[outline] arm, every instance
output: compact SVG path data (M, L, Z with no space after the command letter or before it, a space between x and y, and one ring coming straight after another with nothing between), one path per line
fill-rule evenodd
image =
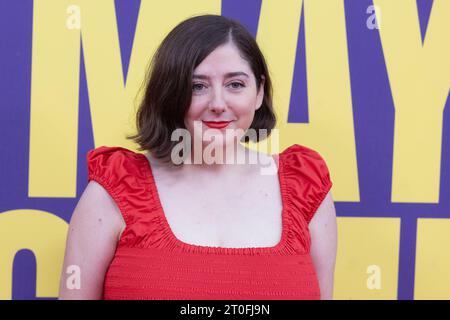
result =
M328 193L319 207L310 222L309 227L311 238L311 254L316 270L319 282L322 300L330 300L333 296L333 290L334 274L337 245L337 227L336 214L331 192Z
M90 181L82 195L72 215L67 236L66 247L62 273L60 278L59 299L74 299L79 300L102 299L104 278L105 274L114 255L119 235L125 224L121 214L114 201L103 187L95 181ZM79 289L67 285L68 281L73 284L73 280L78 274L80 286Z

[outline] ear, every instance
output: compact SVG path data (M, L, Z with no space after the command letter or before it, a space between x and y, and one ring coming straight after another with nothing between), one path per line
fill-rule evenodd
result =
M258 110L262 105L262 104L264 97L264 90L265 78L263 74L261 77L261 80L260 87L257 94L257 101L255 110Z

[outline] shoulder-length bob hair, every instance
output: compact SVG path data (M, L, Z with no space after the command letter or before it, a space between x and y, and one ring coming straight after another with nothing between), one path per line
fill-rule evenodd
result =
M218 47L231 41L238 49L242 58L248 62L256 80L256 86L258 90L264 77L264 97L261 107L255 111L254 119L249 129L255 129L256 135L244 135L242 139L246 142L250 140L257 142L268 137L276 122L276 117L272 105L272 85L265 59L253 36L237 21L218 15L207 14L188 18L176 26L164 39L156 51L150 62L150 66L147 72L145 91L136 115L136 122L137 134L126 137L137 143L140 151L149 150L153 156L166 162L170 161L171 150L179 141L171 141L171 135L177 127L186 129L184 119L191 103L192 91L192 76L195 68L213 51ZM260 129L266 129L261 131L266 134L260 134Z

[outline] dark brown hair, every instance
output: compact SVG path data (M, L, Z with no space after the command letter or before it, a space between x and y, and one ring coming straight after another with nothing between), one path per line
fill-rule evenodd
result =
M153 156L164 161L169 161L172 149L179 141L171 141L171 133L178 128L185 128L184 119L191 103L192 91L192 75L195 68L213 51L218 47L231 41L238 49L242 58L247 61L256 79L256 87L258 91L264 76L264 97L261 107L255 111L254 119L249 128L256 130L256 136L243 135L244 142L252 141L257 142L268 137L276 122L276 117L272 105L272 86L267 66L264 57L252 35L237 21L218 15L209 14L188 18L176 26L164 39L153 56L147 73L145 91L137 112L136 119L137 134L129 136L126 139L133 139L139 146L139 150L149 150ZM266 129L267 135L260 135L259 129Z

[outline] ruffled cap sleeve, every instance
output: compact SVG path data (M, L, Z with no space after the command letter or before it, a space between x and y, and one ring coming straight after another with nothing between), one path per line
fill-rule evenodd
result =
M153 184L149 168L149 164L145 155L122 147L114 147L101 146L87 152L88 181L94 180L101 184L108 192L119 208L126 224L119 241L119 246L140 247L147 247L153 244L160 245L164 239L162 236L159 208L156 193L156 186Z
M326 163L322 156L317 151L301 145L294 144L282 152L283 161L291 205L300 213L306 223L309 224L318 208L331 188L332 184L329 171Z
M103 180L112 186L114 186L120 183L122 178L127 174L130 168L130 158L134 157L134 153L127 149L120 147L114 147L101 146L87 152L87 156L88 176L88 180L96 180L98 179Z
M137 211L145 209L142 204L151 201L150 196L147 192L147 188L148 180L143 167L145 163L145 157L126 148L118 147L101 146L91 150L87 154L88 181L94 180L103 186L115 202L119 208L123 217L127 227L123 234L122 240L127 240L129 237L129 227L133 225L137 222L138 216Z

